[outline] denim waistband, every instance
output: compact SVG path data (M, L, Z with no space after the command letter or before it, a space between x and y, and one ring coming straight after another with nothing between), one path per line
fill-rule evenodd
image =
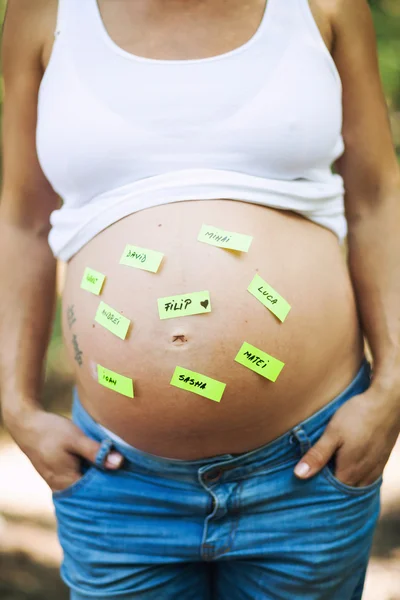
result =
M366 390L370 386L371 370L370 364L364 359L355 377L345 390L319 410L280 436L263 446L241 454L225 454L197 460L189 460L173 459L150 454L125 443L121 444L114 440L109 440L109 444L121 453L125 457L124 468L153 474L157 476L172 477L182 479L197 480L200 474L217 469L219 473L223 471L226 479L239 479L258 469L284 460L289 453L293 454L293 440L299 427L309 436L325 426L339 407L352 397ZM74 422L85 434L101 443L108 438L101 426L89 415L80 402L75 388L73 401L72 416Z

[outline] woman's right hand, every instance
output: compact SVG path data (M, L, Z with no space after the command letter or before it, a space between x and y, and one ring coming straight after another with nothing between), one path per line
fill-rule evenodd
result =
M93 463L100 447L100 443L86 436L70 419L35 408L24 412L11 426L5 423L6 427L17 444L30 460L37 471L47 483L53 492L62 490L70 486L82 477L80 467L81 457ZM116 470L122 465L123 456L115 451L111 451L104 461L104 466L109 469Z

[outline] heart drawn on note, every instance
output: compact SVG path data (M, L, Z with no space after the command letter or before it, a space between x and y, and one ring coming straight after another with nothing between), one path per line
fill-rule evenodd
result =
M207 309L208 303L209 305L209 300L207 299L201 302L200 303L201 306L205 308L203 309Z

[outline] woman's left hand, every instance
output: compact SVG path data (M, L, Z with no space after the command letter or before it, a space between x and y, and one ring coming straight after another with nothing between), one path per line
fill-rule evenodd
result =
M379 392L371 387L364 393L352 398L339 408L331 419L322 436L305 454L295 468L295 475L303 479L311 477L321 470L335 453L335 477L346 484L355 487L366 486L376 481L381 475L392 451L400 431L400 394Z

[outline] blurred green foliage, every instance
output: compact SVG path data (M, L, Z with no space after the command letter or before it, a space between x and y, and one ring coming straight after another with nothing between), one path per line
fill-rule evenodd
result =
M389 106L394 111L400 111L400 2L396 1L373 0L371 1L377 38L381 73Z
M6 4L6 0L1 0L0 5L0 19L2 23L3 21L5 10Z

